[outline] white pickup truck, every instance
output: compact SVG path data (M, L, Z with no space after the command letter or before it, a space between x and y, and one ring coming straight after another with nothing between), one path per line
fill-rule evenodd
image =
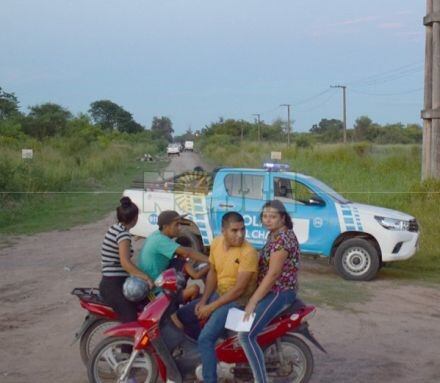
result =
M284 168L271 164L262 169L252 169L222 168L209 175L202 172L189 172L158 183L146 183L125 191L124 195L128 196L138 205L140 212L138 223L132 230L133 234L146 237L157 229L157 217L161 211L170 209L189 214L185 231L195 245L209 247L213 237L221 233L221 217L228 211L238 211L244 216L246 228L246 238L257 248L261 248L265 242L267 233L258 217L262 207L267 200L278 199L282 201L292 218L302 253L328 257L342 277L352 280L372 280L384 263L408 259L417 252L419 237L419 227L415 218L405 213L380 207L356 203L346 199L321 181L309 176L288 171Z
M170 156L180 156L180 145L177 143L172 143L167 146L167 155Z
M187 151L192 151L190 152L194 151L194 142L192 141L185 141L184 146L184 150Z

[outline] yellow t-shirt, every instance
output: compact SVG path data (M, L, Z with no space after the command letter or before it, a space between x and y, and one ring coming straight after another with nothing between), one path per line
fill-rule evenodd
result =
M221 235L214 239L211 245L209 260L212 266L215 270L217 274L217 292L221 295L225 293L235 286L237 279L238 272L254 272L245 292L240 298L238 302L245 304L255 290L258 272L258 252L245 240L242 246L238 247L230 247L226 252L224 245L224 237Z

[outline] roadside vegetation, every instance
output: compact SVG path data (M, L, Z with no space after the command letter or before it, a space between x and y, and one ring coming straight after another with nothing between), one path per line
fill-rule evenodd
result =
M232 123L230 119L226 127L219 123L215 123L205 129L197 143L204 158L214 166L261 167L264 162L270 160L271 151L282 151L282 163L289 164L291 170L310 175L322 180L350 200L394 209L409 213L417 218L421 227L420 251L408 261L391 263L381 270L380 275L398 280L404 278L413 278L430 282L440 282L440 240L438 234L440 230L440 182L432 180L420 182L421 164L421 136L412 133L419 132L415 126L401 127L401 132L410 129L404 133L414 136L414 143L381 145L366 141L352 142L345 145L323 141L313 132L293 136L290 147L286 143L286 135L282 132L284 138L283 142L267 139L260 142L255 140L255 124L249 124L250 135L241 140L240 123L236 122L234 136L223 134L222 130L228 129ZM372 130L388 129L384 127L373 126ZM361 135L355 131L349 135ZM304 145L304 136L309 144ZM339 139L343 138L339 131Z
M103 100L92 103L87 114L72 115L70 111L57 104L47 103L30 107L27 114L20 112L18 99L11 93L7 93L0 88L0 233L25 234L55 229L66 229L76 224L89 222L100 218L116 206L123 189L130 185L133 178L141 176L143 172L156 171L164 165L162 155L173 133L171 121L165 117L155 117L149 131L135 121L131 114L118 105L108 100ZM32 149L34 158L22 159L22 149ZM154 162L140 161L146 153L152 156Z

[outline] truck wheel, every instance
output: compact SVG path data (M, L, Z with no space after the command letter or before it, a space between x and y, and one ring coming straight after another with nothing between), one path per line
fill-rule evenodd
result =
M352 238L344 241L340 244L335 253L335 268L339 275L348 280L365 281L372 280L376 275L380 267L380 261L378 252L374 245L368 240L361 238Z

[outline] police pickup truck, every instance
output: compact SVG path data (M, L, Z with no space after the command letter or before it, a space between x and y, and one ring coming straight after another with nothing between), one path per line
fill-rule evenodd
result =
M302 254L317 255L328 258L342 277L351 280L372 280L384 263L408 259L414 255L418 247L419 229L416 219L408 214L380 207L352 202L343 197L326 184L310 176L288 171L287 165L268 163L261 169L233 168L219 168L211 174L199 171L189 172L157 182L146 182L139 186L125 191L124 195L129 196L139 207L140 213L137 225L132 230L133 234L146 237L157 229L157 217L161 211L171 209L187 215L184 230L195 246L209 246L213 238L221 233L221 218L227 211L239 211L245 219L247 240L257 248L261 248L265 242L267 234L259 218L262 206L268 200L277 199L283 202L292 218Z

